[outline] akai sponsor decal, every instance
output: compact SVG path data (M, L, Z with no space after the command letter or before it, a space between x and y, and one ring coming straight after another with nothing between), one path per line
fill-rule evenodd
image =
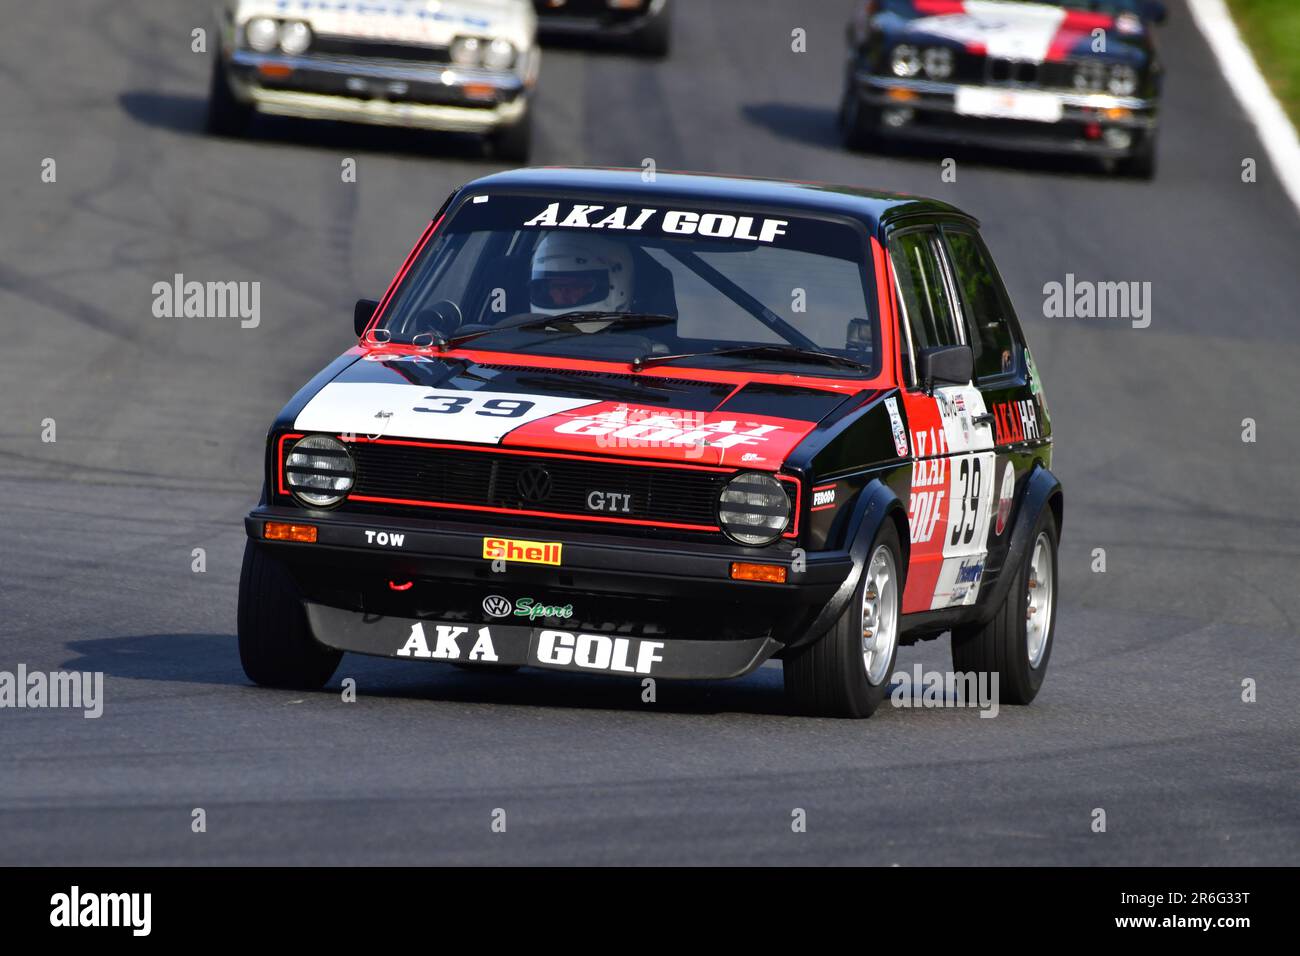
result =
M559 566L562 562L562 543L521 540L489 537L484 537L483 542L483 550L482 555L484 559Z
M999 536L1004 532L1011 510L1014 498L1015 488L1015 477L1013 465L1008 461L1005 465L1002 477L997 508L995 528L995 533Z
M1033 400L1028 399L1009 402L997 403L993 405L994 424L997 444L1008 444L1040 439L1041 435L1036 406Z
M573 670L590 670L620 673L651 674L654 664L663 660L659 653L664 647L665 643L622 637L612 637L602 634L580 634L548 629L539 631L532 645L531 661L539 666Z
M431 625L434 632L434 644L430 647L422 622L412 624L406 643L395 652L396 656L440 660L470 660L488 662L497 662L498 658L489 627L478 627L475 636L470 636L470 627L462 625L438 624Z
M782 431L779 425L732 419L707 422L698 415L642 410L621 406L612 410L583 417L572 417L555 426L554 431L559 434L596 436L598 445L629 443L651 447L666 445L688 446L697 445L725 449L745 445L761 445L771 433Z
M632 209L625 205L610 208L602 205L576 203L563 205L558 202L549 204L541 213L522 223L527 227L548 227L622 231L642 231L648 224L664 233L769 243L785 233L790 221L724 213L677 210L662 211L651 208Z
M938 525L945 515L944 501L947 491L947 478L948 458L927 456L942 456L946 450L946 439L941 429L931 429L913 434L913 443L918 459L913 467L912 488L908 509L912 543L930 542Z
M905 458L908 453L907 433L902 420L896 397L892 396L884 400L890 418L892 435L898 455Z

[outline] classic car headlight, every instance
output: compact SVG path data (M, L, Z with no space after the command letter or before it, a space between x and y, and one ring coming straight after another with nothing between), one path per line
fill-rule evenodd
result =
M724 486L719 499L719 521L726 534L740 544L760 546L772 543L784 532L790 520L791 510L789 499L780 481L768 474L749 472L734 477Z
M897 77L914 77L921 70L921 62L918 50L913 46L905 44L894 48L891 57L891 70Z
M932 79L939 80L945 79L952 75L954 64L954 57L951 49L947 47L933 47L922 50L922 61L926 75Z
M458 37L453 40L450 49L450 58L454 64L462 66L476 66L481 64L483 44L478 37Z
M510 68L515 60L515 49L509 41L499 38L491 41L483 55L483 65L489 69L502 70Z
M315 507L330 507L342 501L355 485L355 466L347 447L334 438L322 435L312 435L301 439L292 448L285 464L286 483L300 503Z
M279 43L281 50L285 53L291 55L297 55L306 51L312 42L312 33L308 25L304 22L291 20L284 23L280 28Z
M1081 92L1098 92L1104 87L1107 73L1105 65L1097 61L1084 61L1076 65L1074 72L1073 83L1075 89Z
M1126 64L1118 64L1111 67L1108 88L1111 93L1118 96L1129 96L1136 92L1139 80L1138 73L1134 67Z
M258 52L268 52L274 49L279 41L279 28L275 20L265 17L257 17L250 20L245 24L244 31L246 41L249 47Z

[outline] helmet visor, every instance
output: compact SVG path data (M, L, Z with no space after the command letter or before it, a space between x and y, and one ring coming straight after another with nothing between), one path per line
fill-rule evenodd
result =
M530 301L534 307L545 309L572 309L604 301L610 294L609 273L604 269L545 273L531 279L529 286Z

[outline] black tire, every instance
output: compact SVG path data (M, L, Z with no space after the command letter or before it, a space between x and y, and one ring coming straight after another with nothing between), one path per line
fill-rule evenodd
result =
M876 137L874 136L875 116L873 111L863 106L859 97L851 84L846 84L837 117L837 124L842 143L847 149L857 152L868 151L873 145Z
M342 657L341 652L325 648L313 639L296 586L284 567L250 540L246 545L241 574L238 608L238 641L240 658L245 674L258 685L292 689L320 689L332 677Z
M634 36L634 48L649 57L664 58L669 54L671 47L671 25L670 8L666 3L664 7L657 15L650 17Z
M965 673L998 673L999 702L1018 705L1030 704L1041 688L1050 658L1054 640L1056 608L1059 603L1059 579L1057 555L1058 535L1054 516L1050 507L1044 506L1031 535L1029 548L1020 565L1011 572L1015 575L1003 601L990 621L982 626L955 629L952 633L952 657L954 670ZM1031 565L1035 545L1041 535L1046 535L1051 556L1052 596L1045 646L1037 666L1031 666L1028 650L1027 616Z
M862 613L864 593L869 579L865 566L852 600L837 623L818 640L786 657L783 666L786 693L800 712L815 716L861 718L869 717L886 698L892 678L899 644L897 628L901 625L901 601L905 579L898 533L893 520L886 519L867 553L868 566L879 547L887 547L892 555L895 574L894 600L895 638L883 678L875 685L869 681L863 655Z
M1143 138L1130 155L1119 161L1117 168L1119 173L1125 177L1149 181L1155 178L1157 168L1156 137L1152 134Z
M528 162L531 150L532 122L532 109L530 103L524 115L518 122L494 131L488 137L489 145L494 156L502 161L524 164Z
M230 87L224 63L219 55L214 55L213 69L211 75L206 122L206 128L209 133L221 136L239 136L245 133L251 121L254 111L253 107L238 100Z

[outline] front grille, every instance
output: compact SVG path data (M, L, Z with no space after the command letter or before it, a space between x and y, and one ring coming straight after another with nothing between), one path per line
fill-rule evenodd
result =
M716 506L722 485L733 473L536 455L362 441L351 446L356 466L356 484L348 499L361 507L374 504L366 499L383 499L386 506L418 508L433 505L496 509L556 517L614 518L657 526L689 526L678 530L717 531ZM607 503L614 494L617 507L597 511L587 506L592 492L599 492ZM792 505L795 501L794 483L787 482Z
M315 54L334 55L395 60L405 62L447 64L451 63L449 48L423 44L407 43L356 37L329 35L316 35L309 52Z

